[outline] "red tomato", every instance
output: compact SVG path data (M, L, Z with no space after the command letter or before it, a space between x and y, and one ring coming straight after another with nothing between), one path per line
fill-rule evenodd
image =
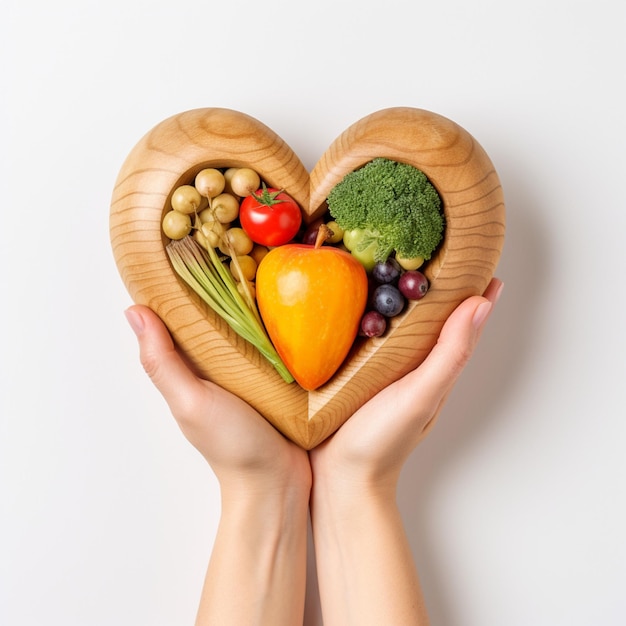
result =
M277 246L282 245L292 240L300 229L302 218L300 207L289 195L282 191L265 187L246 197L241 201L239 217L242 227L253 241L259 244L267 246Z

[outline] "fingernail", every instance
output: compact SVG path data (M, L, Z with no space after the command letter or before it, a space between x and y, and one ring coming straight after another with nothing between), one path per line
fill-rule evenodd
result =
M490 301L485 301L478 306L475 311L472 321L475 329L478 330L482 327L486 320L491 310L493 305Z
M132 329L137 336L141 335L144 329L144 322L142 316L135 311L127 309L124 313L127 320Z
M504 283L500 281L500 285L499 285L494 298L494 304L497 303L500 298L501 295L504 287Z

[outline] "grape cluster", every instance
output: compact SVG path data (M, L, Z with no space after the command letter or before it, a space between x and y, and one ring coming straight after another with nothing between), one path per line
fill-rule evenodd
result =
M395 317L405 309L408 300L419 300L427 293L429 286L428 280L423 273L418 270L404 270L394 258L390 257L384 262L377 262L371 272L371 288L370 305L362 317L360 331L361 336L370 337L378 337L383 335L387 328L388 319Z

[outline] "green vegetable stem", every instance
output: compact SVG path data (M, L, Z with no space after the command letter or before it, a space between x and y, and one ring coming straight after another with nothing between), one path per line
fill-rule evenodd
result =
M172 240L166 247L167 254L174 269L181 278L239 335L258 349L261 354L273 365L285 382L290 383L295 380L284 364L270 341L254 304L248 304L238 291L236 283L230 272L224 267L215 250L211 246L206 252L190 235L178 240Z

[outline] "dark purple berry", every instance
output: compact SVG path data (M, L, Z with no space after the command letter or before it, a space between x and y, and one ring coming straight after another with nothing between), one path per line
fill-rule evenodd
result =
M367 311L362 318L360 331L362 335L368 337L378 337L383 335L386 329L387 321L386 323L386 318L377 311Z
M401 268L397 261L391 257L383 262L377 262L372 269L372 275L378 283L384 284L393 282L400 276Z
M318 219L306 227L305 231L302 236L301 240L303 244L310 245L315 245L318 234L319 228L323 221L322 219Z
M416 300L420 299L427 293L429 286L427 278L420 271L414 270L410 270L403 273L398 282L398 287L400 291L407 299Z
M399 314L405 306L405 299L399 289L392 285L388 284L382 284L375 289L373 295L373 305L375 310L386 317L393 317Z

